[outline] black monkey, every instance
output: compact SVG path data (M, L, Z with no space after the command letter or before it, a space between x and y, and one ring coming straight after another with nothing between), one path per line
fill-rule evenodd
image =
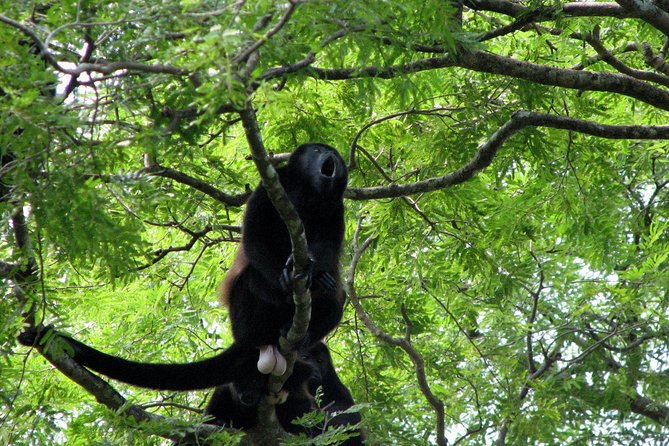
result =
M317 408L315 398L318 388L321 388L321 406L328 416L326 420L327 426L336 426L357 425L362 420L359 413L346 413L334 414L350 408L355 404L350 392L340 380L332 363L328 348L320 341L307 350L295 364L293 373L286 382L283 389L285 401L274 406L277 418L283 429L293 434L304 433L313 438L322 431L323 427L306 428L293 423L294 420ZM232 383L216 388L207 406L204 413L215 417L212 423L244 430L253 428L257 421L257 405L245 405L241 401L235 385ZM343 444L349 446L362 445L364 440L363 432L359 431L356 435L346 440Z
M324 343L317 343L309 351L308 356L310 361L315 364L319 372L316 379L309 380L309 391L314 396L319 386L322 388L321 406L328 414L332 414L344 411L350 408L355 404L351 394L347 387L341 382L332 363L330 352ZM341 413L326 421L328 426L338 426L355 425L361 422L361 415L357 412L351 413ZM360 430L358 435L354 436L341 444L348 446L361 445L364 441L364 435Z
M240 391L238 382L231 382L216 388L211 397L203 414L213 416L211 423L243 430L252 429L257 423L259 401L250 405L243 402L244 394ZM295 363L292 373L275 399L276 404L275 409L277 414L287 407L296 414L291 420L308 412L313 409L313 400L308 390L308 383L315 371L314 365L309 362L298 359ZM296 433L300 431L297 426L289 423L285 425L281 424L287 432Z
M277 344L279 336L290 327L294 312L291 287L289 281L292 268L291 243L285 226L270 201L265 188L261 185L254 193L248 203L243 225L243 239L237 256L221 287L220 300L229 308L234 339L249 348ZM344 235L344 210L342 197L347 183L346 166L336 150L326 145L310 143L300 146L290 158L288 165L278 170L280 181L304 223L310 256L313 262L311 266L311 284L312 302L311 319L304 344L309 345L319 341L337 325L341 319L344 297L339 280L339 258Z
M224 281L220 298L229 308L235 342L221 354L205 360L186 364L154 364L130 361L108 355L69 337L59 336L60 340L68 345L73 359L89 369L129 384L155 389L174 390L193 390L213 387L233 381L246 405L256 404L264 389L266 380L255 368L259 348L275 345L282 332L290 326L294 311L290 279L292 267L290 239L286 228L268 197L262 183L254 192L248 203L243 226L243 240L238 254ZM290 158L287 165L278 169L279 179L304 223L310 255L313 260L311 271L312 313L305 345L319 341L338 324L341 318L344 297L339 280L338 260L343 240L344 226L343 193L347 183L347 169L342 159L335 149L324 144L308 143L297 148ZM18 338L24 345L38 345L37 333L27 332Z

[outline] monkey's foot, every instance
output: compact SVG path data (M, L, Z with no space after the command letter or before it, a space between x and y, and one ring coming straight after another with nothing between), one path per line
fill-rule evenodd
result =
M276 376L280 376L284 374L287 366L286 361L282 354L280 352L277 346L271 345L263 345L259 347L260 351L259 358L257 365L258 370L263 374L272 374Z

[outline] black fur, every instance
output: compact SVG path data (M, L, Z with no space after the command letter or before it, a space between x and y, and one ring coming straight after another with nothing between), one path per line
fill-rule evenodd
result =
M318 343L309 350L309 360L315 365L319 372L316 379L309 380L309 391L313 396L320 386L322 389L321 406L326 412L331 417L334 413L344 411L350 408L355 404L351 394L347 387L341 382L332 363L331 357L328 348L322 343ZM338 426L355 425L361 422L361 416L358 412L335 415L333 418L326 420L327 426ZM358 431L358 435L348 439L341 445L350 446L362 445L364 442L364 435L362 431Z
M283 429L293 434L304 433L310 437L315 437L323 430L324 426L308 428L293 423L294 420L317 408L315 398L318 387L322 389L321 405L328 417L326 426L338 426L355 425L361 422L360 413L334 414L350 408L355 404L349 391L340 380L332 363L329 352L325 344L319 342L306 351L296 363L294 371L284 386L284 391L288 393L285 402L275 406L277 418ZM250 406L241 403L234 384L217 387L204 413L214 417L212 423L244 430L253 428L257 421L257 405ZM346 440L343 444L349 446L363 445L364 434L359 430L357 435Z
M280 335L291 323L294 311L293 299L280 285L284 267L291 254L290 240L286 227L267 196L265 187L261 184L250 198L245 215L240 260L241 264L232 269L233 277L226 277L231 292L221 297L229 306L235 342L222 353L206 360L183 364L155 364L130 361L105 354L69 337L59 335L56 339L67 343L72 351L74 359L85 367L114 379L141 387L169 390L191 390L207 388L233 382L245 405L257 404L267 379L257 371L258 345L277 344ZM341 319L344 296L339 282L338 262L344 233L344 210L342 197L347 183L346 166L336 150L324 144L307 143L301 146L292 154L287 165L278 170L280 180L305 225L310 255L313 259L312 310L308 334L309 342L317 342L335 327ZM39 334L28 332L18 339L25 345L39 345Z
M117 380L136 386L160 390L193 390L210 388L236 379L242 389L253 389L254 393L262 391L266 381L256 370L257 354L235 343L218 355L205 360L189 363L176 364L146 363L127 360L103 353L68 336L57 334L49 342L63 342L62 349L83 366ZM40 332L30 331L23 332L18 338L20 343L27 346L35 346L42 349L41 340L50 328Z
M346 166L336 150L326 145L310 143L300 146L292 155L287 166L278 169L280 181L304 223L309 251L313 261L311 293L312 297L311 319L305 344L318 342L338 324L341 318L344 298L339 281L339 258L344 235L344 210L342 196L347 183ZM244 221L242 247L248 263L232 285L230 295L221 297L229 306L235 341L250 347L272 344L277 344L279 336L291 325L294 309L291 293L282 288L280 278L285 275L283 270L290 268L291 244L287 230L267 195L266 189L261 184L249 200Z

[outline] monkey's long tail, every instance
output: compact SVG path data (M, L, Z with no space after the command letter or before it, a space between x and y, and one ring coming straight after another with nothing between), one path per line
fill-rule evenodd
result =
M234 343L220 354L204 360L190 363L147 363L128 360L107 354L67 336L58 334L51 342L64 342L63 351L84 367L113 379L137 386L159 390L176 390L181 391L211 388L257 372L256 363L258 356L257 350ZM20 337L19 340L25 345L34 345L39 348L44 348L34 343Z

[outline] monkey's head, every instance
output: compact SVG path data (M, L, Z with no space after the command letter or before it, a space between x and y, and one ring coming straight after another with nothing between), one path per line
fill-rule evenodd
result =
M301 355L301 359L311 364L313 369L308 383L310 391L313 395L315 393L317 388L323 384L323 382L329 378L332 368L332 360L327 346L324 343L320 342L310 347L307 351L303 351Z
M294 178L300 178L304 181L303 186L307 186L313 193L322 198L329 197L341 197L347 185L348 173L346 165L337 150L325 144L319 143L307 143L300 146L294 151L289 160L288 169L294 173Z

